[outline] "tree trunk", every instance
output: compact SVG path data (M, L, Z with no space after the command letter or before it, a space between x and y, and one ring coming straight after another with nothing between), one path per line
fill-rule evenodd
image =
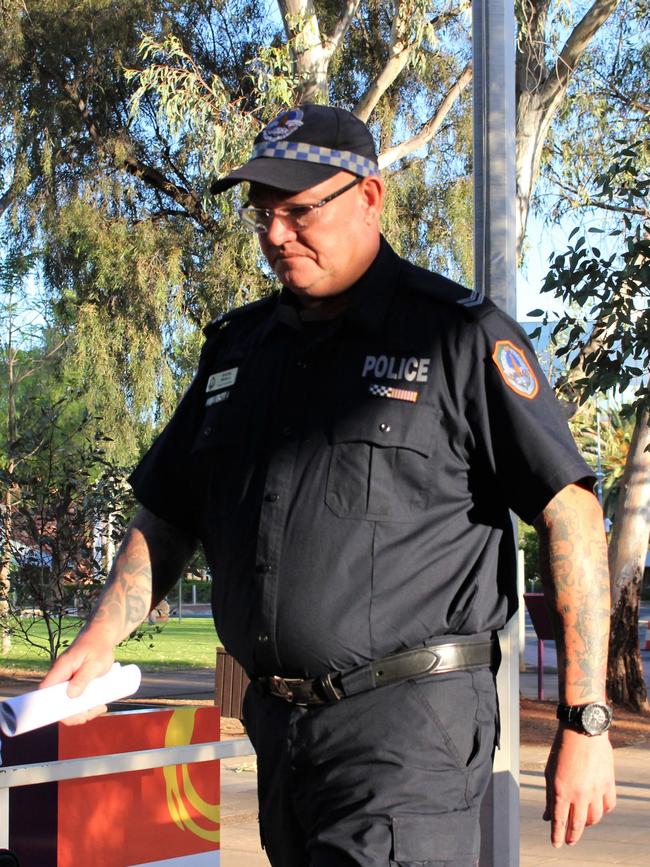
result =
M524 92L520 94L517 105L516 137L515 148L515 169L517 182L516 191L516 241L517 261L521 263L531 200L539 178L543 149L552 120L566 93L562 90L550 104L546 104L538 93Z
M11 557L11 544L13 533L13 504L12 489L8 488L4 496L1 508L2 531L0 535L0 648L3 656L7 655L11 648L11 633L9 627L10 599L11 583L10 575ZM8 469L10 474L13 470L13 462L10 461Z
M609 559L612 582L612 610L608 668L608 694L612 701L639 711L649 709L640 650L638 622L642 580L650 533L650 412L646 409L638 412L622 481L622 500L618 510L610 544Z
M313 0L278 0L278 6L284 22L286 36L291 45L291 52L296 73L300 76L303 82L300 89L298 102L327 102L328 70L331 52L325 50L322 42L319 23Z
M7 655L11 648L11 634L8 626L9 604L11 585L9 572L10 566L10 551L7 537L3 538L3 551L0 557L0 647L3 658ZM10 493L8 492L3 505L3 529L2 536L6 537L11 530L10 507L11 509Z
M2 531L0 535L0 641L2 655L6 656L11 648L11 633L9 627L11 581L10 577L11 557L11 550L13 538L13 517L14 501L11 480L3 498L1 508ZM10 311L8 335L6 371L7 377L7 449L9 456L7 471L10 481L12 478L15 466L13 453L14 443L17 437L15 397L16 389L15 360L15 350L13 346L13 319ZM8 310L13 311L13 293L10 291Z
M539 177L542 153L549 129L559 107L564 100L572 76L580 60L599 30L615 10L620 0L594 0L591 6L570 32L562 50L553 63L546 66L544 56L549 40L546 32L550 0L530 0L519 5L519 38L516 57L516 110L517 114L516 153L517 200L516 205L516 238L517 262L521 261L530 203Z

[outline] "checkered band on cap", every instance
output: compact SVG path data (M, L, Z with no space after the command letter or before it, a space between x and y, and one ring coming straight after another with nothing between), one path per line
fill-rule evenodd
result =
M252 160L261 157L300 160L322 165L330 165L363 177L368 177L378 173L378 166L376 162L353 152L336 150L302 142L283 140L279 141L262 141L253 146Z

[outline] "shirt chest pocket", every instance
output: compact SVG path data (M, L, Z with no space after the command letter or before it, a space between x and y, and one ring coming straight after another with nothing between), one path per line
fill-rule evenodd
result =
M435 487L435 449L440 431L440 412L425 404L408 404L394 400L378 399L341 417L332 425L331 452L326 491L326 505L339 517L394 521L411 521L431 505Z
M250 483L250 463L245 448L249 442L250 420L250 408L240 401L224 400L208 407L193 441L191 452L197 484L201 491L203 508L213 513L222 514L231 512L243 499Z

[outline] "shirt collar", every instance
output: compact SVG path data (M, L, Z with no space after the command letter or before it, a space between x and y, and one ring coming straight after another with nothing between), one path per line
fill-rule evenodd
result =
M376 258L365 273L349 291L352 296L350 304L343 313L344 318L374 333L382 333L389 307L398 285L400 260L383 236L381 236L380 247Z
M400 264L400 260L382 235L379 251L369 268L356 283L347 290L350 295L350 302L341 315L341 319L362 327L374 333L382 332L390 303L398 284ZM287 289L283 287L275 307L265 323L263 339L278 325L282 324L295 329L300 329L299 306L297 298Z

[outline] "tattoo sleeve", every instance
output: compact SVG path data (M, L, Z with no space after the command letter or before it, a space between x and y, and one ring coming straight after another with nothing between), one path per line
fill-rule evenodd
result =
M195 547L195 541L178 529L158 518L146 509L140 509L129 526L111 569L104 589L88 626L106 632L115 644L127 637L148 615L153 605L161 600L176 582Z
M604 699L610 615L610 587L606 540L601 509L592 493L576 485L569 485L555 496L535 523L540 539L540 564L546 600L553 622L557 648L560 701L572 704Z

